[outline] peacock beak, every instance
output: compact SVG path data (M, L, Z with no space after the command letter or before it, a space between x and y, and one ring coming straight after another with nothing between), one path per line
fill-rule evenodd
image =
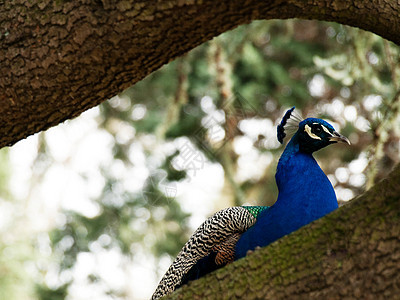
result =
M329 136L329 141L336 142L340 142L347 143L349 145L351 144L348 138L342 135L335 131L334 130L332 138L331 136L330 138Z

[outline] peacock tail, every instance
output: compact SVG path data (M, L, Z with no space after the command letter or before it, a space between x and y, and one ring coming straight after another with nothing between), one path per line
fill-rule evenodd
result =
M161 280L151 299L157 299L170 293L180 286L184 277L198 261L213 252L215 253L215 264L221 267L233 261L235 256L234 251L235 245L241 234L254 225L260 213L268 208L267 206L242 206L238 207L232 207L219 211L209 218L193 233Z

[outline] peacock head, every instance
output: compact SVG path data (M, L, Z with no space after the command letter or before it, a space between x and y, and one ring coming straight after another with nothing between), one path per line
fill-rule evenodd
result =
M297 143L301 152L308 153L312 153L334 143L342 142L350 144L348 138L336 132L332 125L322 119L314 118L309 118L302 120L298 117L292 115L295 106L287 111L278 127L278 141L283 144L283 140L286 135L285 130L288 126L297 130L292 139ZM295 121L294 124L287 122L291 120Z

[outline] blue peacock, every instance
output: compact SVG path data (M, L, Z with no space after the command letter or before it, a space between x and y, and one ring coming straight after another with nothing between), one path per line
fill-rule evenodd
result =
M189 281L197 279L237 259L244 257L249 250L253 250L257 247L265 246L336 209L338 205L334 190L330 182L311 154L333 143L342 142L350 144L348 139L335 131L332 125L322 119L314 118L308 118L303 120L293 115L294 107L287 111L277 129L278 142L283 143L288 127L295 127L296 132L287 145L279 160L275 177L279 192L277 200L273 206L244 206L227 208L216 213L208 219L194 232L162 279L151 299L157 299L168 294Z

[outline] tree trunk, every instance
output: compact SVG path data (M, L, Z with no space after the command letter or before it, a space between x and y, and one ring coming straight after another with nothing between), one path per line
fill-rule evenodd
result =
M255 19L300 18L334 21L374 32L400 45L400 24L399 20L400 2L393 0L328 0L324 1L302 0L220 0L118 1L111 0L91 1L86 0L74 1L27 0L0 1L0 147L13 144L21 139L71 118L117 94L171 60L219 34Z
M369 191L331 214L308 225L268 246L201 279L190 283L175 292L166 299L399 299L400 289L400 165L395 168L388 179L382 181Z

